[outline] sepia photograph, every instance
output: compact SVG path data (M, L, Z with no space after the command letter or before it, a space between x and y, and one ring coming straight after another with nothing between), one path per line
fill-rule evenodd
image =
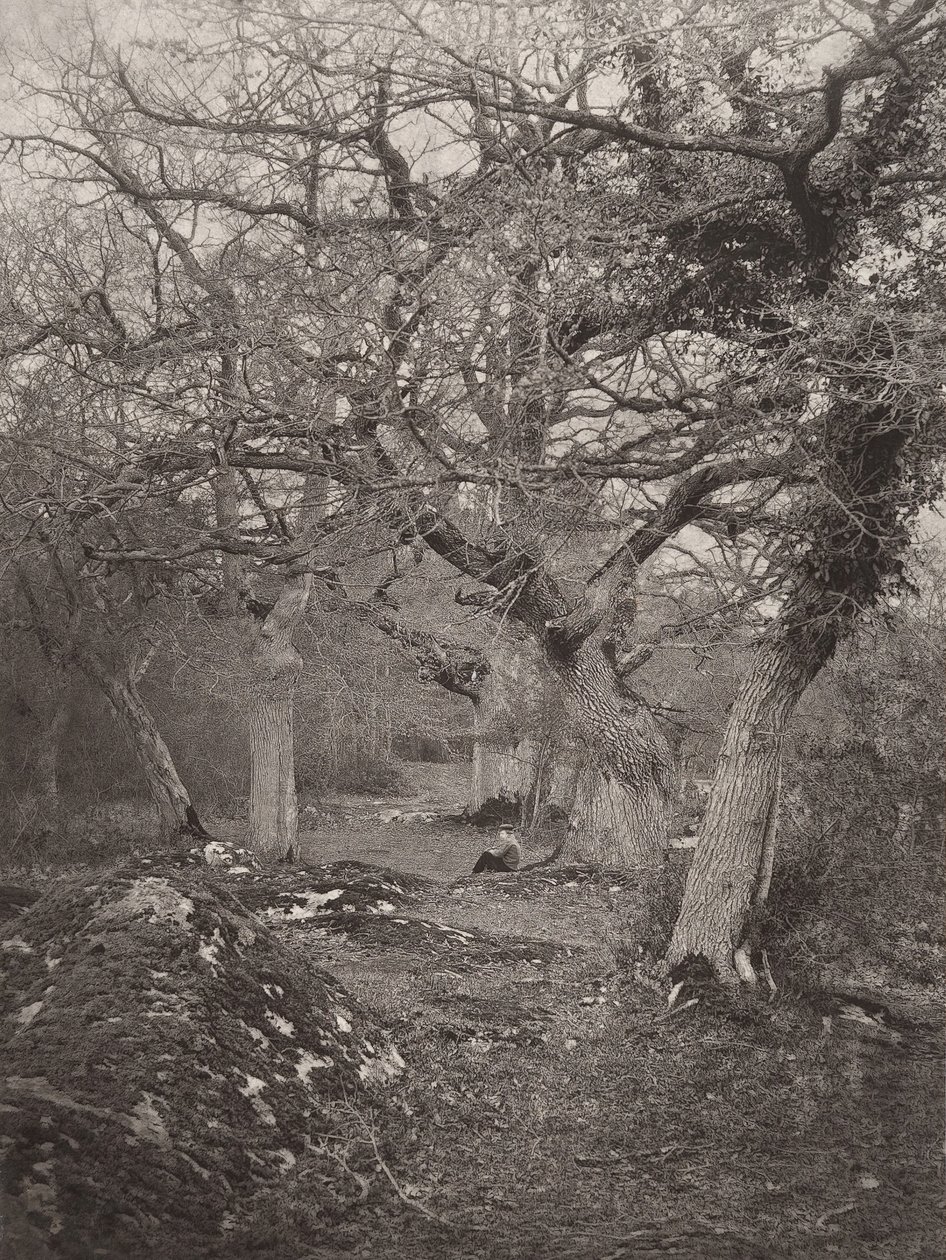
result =
M946 1252L946 919L946 4L933 0L0 0L0 1260L940 1260Z

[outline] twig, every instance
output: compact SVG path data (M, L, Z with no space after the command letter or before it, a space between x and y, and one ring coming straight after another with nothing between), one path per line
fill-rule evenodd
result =
M355 1108L348 1104L348 1108L365 1131L373 1149L375 1160L379 1169L384 1175L402 1202L428 1219L453 1230L467 1230L481 1232L487 1230L486 1226L462 1223L451 1220L433 1212L407 1194L402 1188L382 1156L373 1130Z
M359 1187L359 1202L363 1202L369 1194L371 1184L369 1178L351 1168L343 1154L326 1144L324 1149L328 1155L338 1163L345 1173L352 1177Z
M763 949L761 952L764 974L771 993L770 1000L774 998L778 990L773 974L770 967L767 951Z

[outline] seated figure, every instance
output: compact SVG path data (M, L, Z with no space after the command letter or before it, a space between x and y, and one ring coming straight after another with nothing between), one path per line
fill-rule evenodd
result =
M504 827L499 830L498 843L492 848L485 851L477 861L473 869L474 874L488 871L509 872L518 870L522 854L521 848L514 829L510 827Z

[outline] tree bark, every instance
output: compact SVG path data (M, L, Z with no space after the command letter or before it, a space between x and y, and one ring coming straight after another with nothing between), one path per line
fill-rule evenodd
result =
M257 624L250 652L250 785L248 831L248 846L264 857L284 857L296 844L298 832L298 813L294 761L294 691L304 663L293 642L293 634L309 601L312 579L307 573L286 578L275 604Z
M133 749L158 812L162 830L169 834L207 836L191 801L188 792L179 776L170 753L149 710L141 697L134 679L130 674L110 672L102 666L85 664L85 668L100 686L120 726Z
M801 695L822 666L811 643L807 653L800 644L778 637L759 645L729 717L702 828L667 957L671 968L688 957L705 957L721 980L736 982L735 954L743 945L751 908L760 906L768 892L774 845L773 831L780 778L781 748L786 725Z
M770 629L757 648L728 720L705 818L666 961L671 968L690 957L704 957L722 981L753 980L753 971L743 949L752 907L769 880L774 837L766 836L774 823L782 741L787 723L799 699L863 611L875 602L909 538L903 520L918 500L904 449L925 430L924 410L912 396L898 406L837 403L825 417L822 496L809 515L806 545L796 564L793 588ZM850 356L854 359L878 347L865 335Z
M565 860L585 859L601 863L640 868L656 867L667 842L675 779L672 754L667 741L645 705L621 693L619 680L597 641L591 639L565 660L551 659L562 682L567 718L586 749L587 764L580 773L563 853Z

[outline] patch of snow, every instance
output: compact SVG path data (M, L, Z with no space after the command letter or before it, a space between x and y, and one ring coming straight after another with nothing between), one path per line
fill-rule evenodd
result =
M107 903L101 910L108 917L119 917L124 914L147 910L150 914L150 921L170 921L184 928L194 909L193 901L179 892L164 878L148 876L134 880L125 895L117 901Z
M281 1148L274 1152L275 1156L280 1161L281 1167L280 1171L284 1174L290 1171L296 1164L296 1157L291 1151L285 1148Z
M392 1046L385 1051L375 1057L365 1060L359 1068L359 1076L364 1082L384 1083L396 1076L406 1067L405 1062L396 1049Z
M243 1096L249 1099L261 1122L272 1127L276 1126L276 1117L271 1107L259 1096L262 1090L267 1087L267 1083L261 1079L246 1073L240 1073L246 1077L246 1085L238 1088L238 1092Z
M154 1106L154 1100L152 1095L144 1093L141 1100L136 1105L131 1116L124 1119L134 1135L156 1145L167 1148L172 1144L163 1119Z
M204 861L210 866L229 865L232 861L232 855L224 844L218 841L213 841L204 846L203 853Z
M335 1019L336 1024L340 1031L346 1033L350 1033L352 1030L352 1023L340 1013L336 1013Z
M248 1025L243 1021L241 1021L249 1034L254 1041L258 1041L264 1048L268 1048L271 1044L269 1039L263 1031L257 1028Z
M319 1057L308 1051L302 1051L296 1067L297 1075L304 1084L308 1084L309 1078L314 1069L328 1068L334 1066L334 1060L329 1056Z
M279 997L284 996L284 991L281 986L264 983L262 987L265 993L271 998L275 995Z
M290 1038L294 1036L294 1025L274 1011L267 1010L264 1017L274 1028L285 1036Z
M250 868L242 865L230 866L230 874L250 874Z
M48 953L47 953L44 960L48 970L52 970L61 963L62 959L61 957L53 957Z
M218 972L217 964L220 946L224 944L219 928L214 928L210 941L202 939L197 951L198 955L209 963L215 976Z
M299 920L314 917L328 903L335 900L343 895L344 890L336 889L324 893L312 892L302 892L290 895L303 899L304 904L295 903L290 906L272 906L264 908L263 913L270 916L280 915L286 919Z
M44 1005L43 1001L37 1001L20 1009L17 1018L17 1022L24 1027L28 1027Z
M389 902L381 900L377 903L373 912L378 914L389 915L394 913L395 906Z
M0 947L5 951L14 951L26 954L32 954L34 951L32 946L21 937L17 936L8 938L0 942Z

